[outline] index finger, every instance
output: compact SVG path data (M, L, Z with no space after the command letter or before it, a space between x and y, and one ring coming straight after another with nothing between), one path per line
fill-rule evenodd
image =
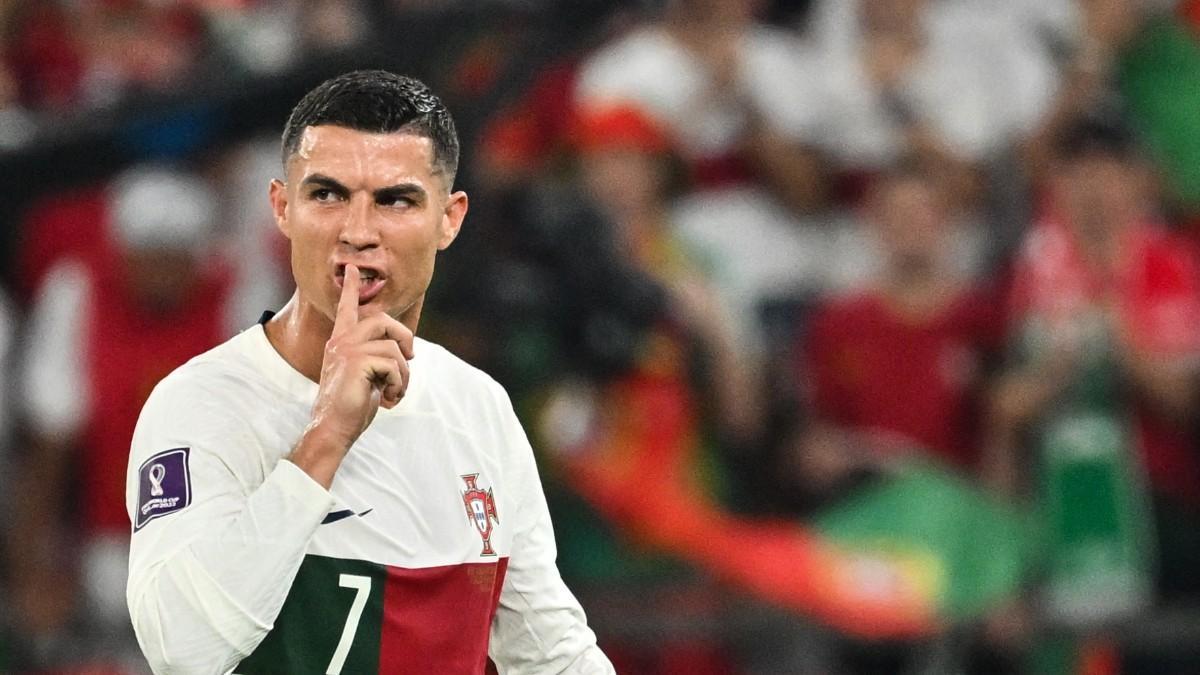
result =
M344 273L342 290L336 312L333 330L334 334L342 332L358 323L358 304L360 280L358 268L352 264L347 264Z

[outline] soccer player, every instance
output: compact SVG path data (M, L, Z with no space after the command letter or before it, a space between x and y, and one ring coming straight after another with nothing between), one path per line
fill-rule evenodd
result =
M127 480L127 504L133 525L127 598L138 639L156 673L483 673L490 657L501 673L612 673L579 606L557 573L551 524L531 449L504 390L495 382L438 346L414 337L437 252L452 244L468 209L467 194L452 190L459 146L451 116L437 97L416 80L381 71L358 71L329 80L308 93L293 110L283 136L285 179L271 182L270 198L278 226L289 240L296 293L277 314L179 368L157 386L145 405L134 436Z

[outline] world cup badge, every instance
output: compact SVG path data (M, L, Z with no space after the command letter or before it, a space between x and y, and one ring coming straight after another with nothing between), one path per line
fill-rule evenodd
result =
M189 463L190 448L183 447L160 452L147 459L140 467L138 473L138 505L134 520L134 532L138 531L151 521L181 510L191 504L192 496Z

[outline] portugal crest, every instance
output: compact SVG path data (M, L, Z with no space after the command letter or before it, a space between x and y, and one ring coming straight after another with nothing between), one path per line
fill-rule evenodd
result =
M490 543L490 538L493 531L493 522L499 522L492 490L484 490L475 485L479 474L470 474L461 476L465 483L467 488L463 493L463 500L469 520L478 531L483 541L482 556L492 556L496 554Z

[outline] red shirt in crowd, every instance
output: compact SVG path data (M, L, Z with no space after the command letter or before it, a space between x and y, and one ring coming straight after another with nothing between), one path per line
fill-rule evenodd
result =
M87 293L81 313L74 319L82 326L83 350L80 356L86 379L88 406L74 431L79 434L80 523L87 533L126 533L131 528L125 506L125 473L133 431L144 402L157 382L189 359L220 343L227 330L227 307L232 289L230 274L223 264L202 264L203 271L178 308L164 313L143 309L126 289L120 254L109 221L109 192L104 189L91 189L43 203L32 210L26 222L24 244L19 260L22 295L34 296L38 287L53 280L50 270L66 259L77 262L87 277Z
M815 414L824 422L874 436L880 449L914 446L961 468L972 468L977 460L979 433L976 395L984 359L997 348L1002 336L1001 314L981 291L964 291L931 315L918 319L902 316L876 291L866 291L833 299L820 309L812 322L806 351L800 360L801 382L807 382Z
M1103 275L1084 263L1072 231L1051 217L1038 222L1027 236L1017 261L1011 303L1014 328L1035 318L1057 335L1071 335L1079 321L1106 304L1115 309L1118 337L1127 342L1127 348L1184 366L1200 357L1200 270L1191 247L1181 238L1152 223L1141 223L1125 233L1119 250L1123 254L1115 269ZM1156 413L1145 401L1134 400L1132 414L1144 466L1154 490L1200 507L1200 455L1193 432Z
M123 289L119 275L108 272L94 277L86 317L86 367L89 372L90 406L82 436L80 464L82 523L86 532L128 533L130 524L125 502L125 478L134 428L147 397L161 379L188 360L220 343L225 337L225 307L230 295L227 277L219 269L198 281L178 310L165 314L150 313L137 305Z

